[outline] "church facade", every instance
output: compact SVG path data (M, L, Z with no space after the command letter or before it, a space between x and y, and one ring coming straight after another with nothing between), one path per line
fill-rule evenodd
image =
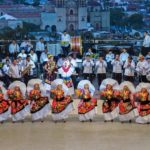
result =
M45 7L45 11L41 13L41 29L45 29L49 27L56 26L57 30L62 32L62 31L66 30L70 31L87 29L88 19L89 13L88 9L88 5L87 0L53 0L48 6L48 3ZM102 20L96 20L99 22Z

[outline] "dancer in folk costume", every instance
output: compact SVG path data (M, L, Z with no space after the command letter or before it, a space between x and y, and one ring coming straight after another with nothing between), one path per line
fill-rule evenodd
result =
M139 116L136 120L136 123L145 124L145 123L149 124L150 122L150 84L148 83L141 83L137 86L136 91L137 92L135 96L136 96L136 99L138 103Z
M29 104L27 99L26 98L26 86L23 82L17 81L16 81L11 84L10 85L7 92L8 98L11 102L11 113L13 122L20 121L24 121L25 117L29 114Z
M73 109L73 101L70 95L68 87L64 84L62 79L57 79L53 81L52 84L51 96L53 101L52 102L52 117L55 122L59 121L63 121L65 122L68 117L69 113L73 111L74 107Z
M46 90L49 91L51 87L51 82L55 80L57 75L56 74L57 68L56 64L54 60L54 57L52 55L48 55L48 60L44 66L44 77Z
M80 104L79 102L78 108L79 120L83 122L85 121L89 121L91 122L96 114L96 112L97 100L94 98L93 97L95 91L95 87L93 86L89 80L83 80L81 81L80 81L77 88L79 88L76 91L77 97L78 95L81 99Z
M27 89L29 98L31 102L30 103L30 111L32 116L32 120L33 122L38 120L42 120L40 121L43 122L43 119L47 116L50 111L50 105L48 97L46 94L46 90L43 84L42 80L38 79L33 79L28 82L28 84Z
M2 123L8 119L9 119L9 118L11 114L10 103L7 99L7 93L6 89L2 86L0 86L0 122Z
M126 81L122 83L121 83L119 87L120 91L119 95L120 99L119 108L119 119L122 123L126 121L132 122L131 121L134 119L139 115L138 110L135 104L135 100L134 96L135 92L135 88L133 84L130 82Z
M102 107L102 109L104 116L105 122L108 121L112 121L112 123L114 119L118 117L119 113L119 106L118 108L119 101L117 97L118 97L119 93L117 89L118 89L118 85L119 86L117 81L112 79L108 79L110 78L103 80L103 81L100 87L100 92L101 90L100 95L102 100L104 100Z
M72 95L74 94L74 87L73 82L71 77L74 73L75 71L74 67L72 67L69 61L70 60L65 60L62 66L58 71L58 72L61 76L61 77L66 85L69 89L69 94Z

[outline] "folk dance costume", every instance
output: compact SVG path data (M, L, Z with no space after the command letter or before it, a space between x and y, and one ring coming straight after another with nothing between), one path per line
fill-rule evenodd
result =
M120 91L119 98L120 96L119 111L119 120L122 122L128 121L130 122L134 119L139 115L138 110L136 107L135 103L134 98L135 89L133 84L130 82L126 81L122 83L121 84L119 87Z
M76 90L76 94L80 97L81 97L81 100L78 106L78 108L79 120L83 122L86 121L92 121L94 117L96 114L96 112L97 100L94 98L93 97L95 91L95 87L92 85L90 81L86 80L83 80L79 82L78 86L78 90Z
M43 123L43 119L47 116L50 111L50 105L49 100L47 95L46 97L46 90L42 82L42 80L38 79L33 79L29 81L27 89L30 101L31 101L30 104L30 110L32 117L32 121L33 121L41 120Z
M23 121L28 114L29 112L29 106L28 101L29 100L25 99L26 89L26 85L23 83L19 81L16 81L11 84L10 85L7 92L8 96L8 98L11 102L11 114L13 122L19 121Z
M110 79L109 78L104 80L103 81L100 87L100 91L101 91L100 95L102 100L104 100L102 107L102 113L103 111L105 121L112 121L116 118L118 117L119 113L119 106L118 108L119 101L117 97L118 95L118 91L115 89L118 89L118 82L116 80Z
M56 70L56 64L54 60L53 61L53 56L52 55L48 55L49 61L48 60L44 67L45 75L44 74L45 83L45 87L47 92L50 91L51 86L51 82L55 80L56 78L56 72L55 74Z
M59 69L58 70L59 75L60 74L62 79L63 79L64 84L69 88L69 94L72 95L74 94L74 87L73 82L71 77L75 71L74 66L73 68L68 60L66 60L65 62L64 60L63 66Z
M136 120L136 123L144 124L146 123L150 123L150 84L148 83L141 83L137 86L136 90L137 94L136 93L136 98L138 102L139 116Z
M65 121L68 117L69 113L73 111L74 107L73 109L73 101L70 95L68 87L64 84L62 79L57 79L53 81L52 84L51 96L53 101L52 102L52 117L55 122L63 120L65 123Z
M10 116L11 114L10 103L7 99L6 101L7 97L7 92L5 88L4 87L0 87L0 122L2 123L7 120Z

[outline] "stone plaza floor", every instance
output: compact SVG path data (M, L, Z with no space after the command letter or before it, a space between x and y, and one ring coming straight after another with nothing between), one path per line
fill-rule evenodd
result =
M72 114L66 123L60 122L62 123L53 123L51 116L47 117L44 123L38 122L32 123L30 119L27 119L25 123L15 123L7 122L3 124L0 124L0 150L150 150L150 125L141 125L133 123L126 123L122 124L118 121L111 123L104 123L102 115L97 115L93 122L82 123L78 121L78 116Z

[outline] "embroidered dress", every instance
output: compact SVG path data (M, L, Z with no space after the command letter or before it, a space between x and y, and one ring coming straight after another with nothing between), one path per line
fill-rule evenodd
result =
M48 97L46 95L45 91L46 91L42 82L42 80L41 80L34 79L29 81L27 91L28 89L29 97L31 102L30 103L30 110L32 118L32 121L36 121L39 120L43 121L43 119L47 116L50 111L50 105Z
M135 89L132 83L128 82L124 82L120 85L120 89L121 89L119 96L120 94L119 98L120 96L119 111L119 120L122 122L126 121L130 121L134 119L139 115L138 110L135 104L134 95Z
M69 113L73 111L73 101L70 95L68 95L68 89L66 85L64 83L63 85L63 80L59 79L58 79L54 81L55 86L54 87L51 91L52 103L52 117L54 121L58 121L67 119L69 114Z
M73 67L72 68L69 62L70 61L65 61L63 65L58 71L61 76L62 80L63 78L64 84L69 88L69 92L72 96L74 93L74 87L73 82L71 77L74 72L75 71Z
M92 121L94 118L96 114L96 112L97 100L94 98L93 97L95 90L94 86L92 85L90 81L86 80L83 80L79 82L78 86L78 90L76 90L76 95L80 97L81 99L79 104L78 107L79 120L82 121Z
M55 73L56 69L56 65L54 61L48 61L45 66L45 72L44 77L45 81L45 85L47 92L51 87L51 82L55 80L56 78L56 74Z
M6 121L10 116L11 112L10 114L10 105L9 101L4 99L5 96L3 95L7 93L5 93L6 89L5 91L4 87L0 87L0 122Z
M150 85L147 84L147 88L146 86L143 86L143 88L141 88L141 90L137 92L136 96L138 103L139 116L136 120L136 122L142 124L146 123L150 123L150 95L149 91L150 89Z
M24 83L17 81L16 81L10 85L8 91L7 90L8 97L11 102L11 113L12 119L15 123L15 121L20 121L25 119L29 112L29 106L28 101L29 100L25 99L26 87L24 84Z
M118 87L118 82L112 79L107 79L103 81L100 88L101 91L100 94L101 99L103 100L102 111L103 112L105 121L112 121L116 118L118 117L119 113L119 109L118 107L119 101L117 97L118 97L119 92L115 90L115 87Z

